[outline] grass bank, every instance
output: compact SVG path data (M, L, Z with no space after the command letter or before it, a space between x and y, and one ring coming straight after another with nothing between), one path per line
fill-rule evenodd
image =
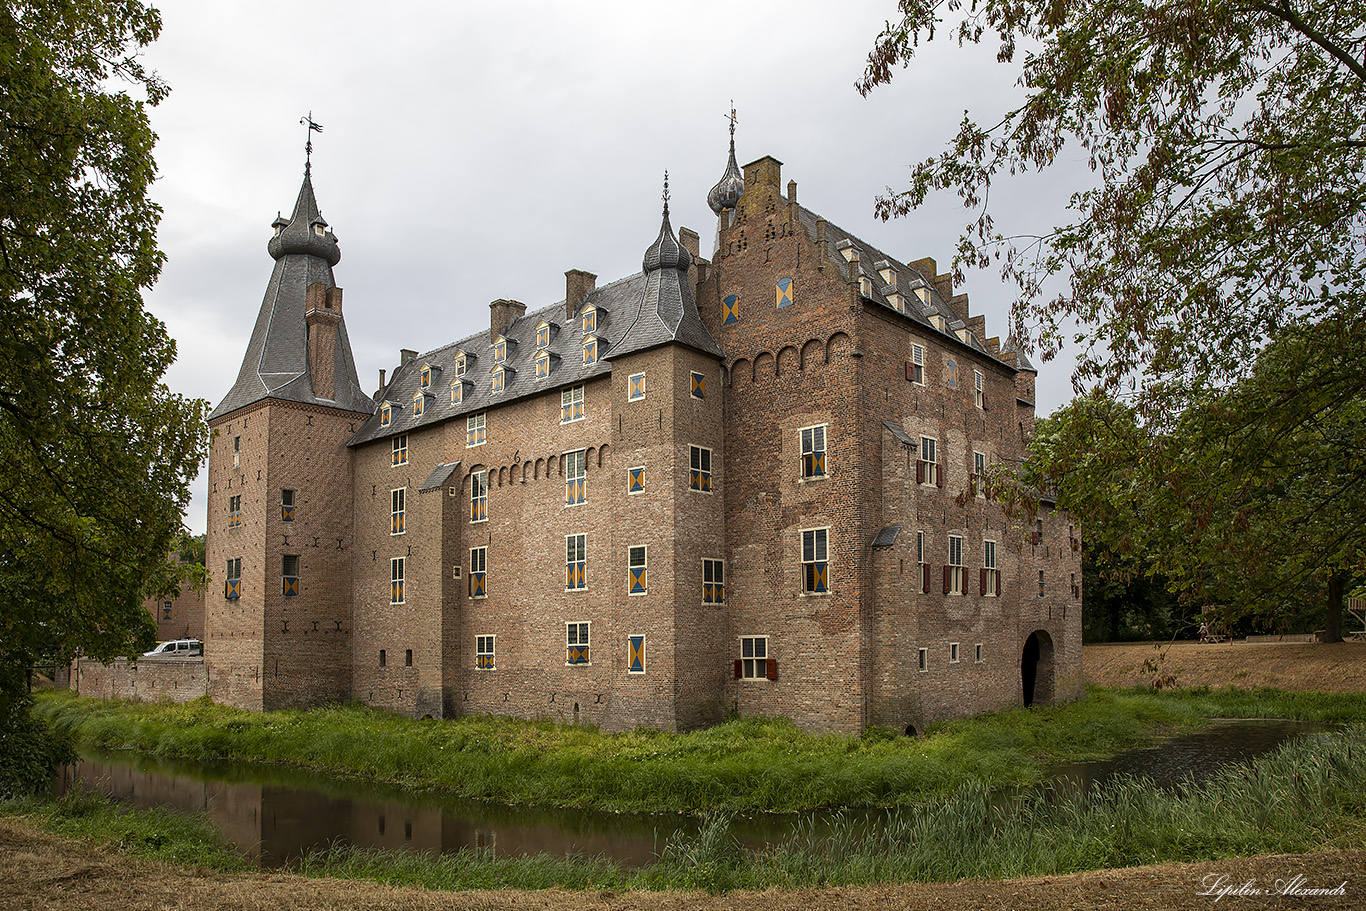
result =
M562 806L636 812L745 812L921 804L972 786L1030 785L1040 781L1050 764L1102 757L1147 741L1164 730L1194 727L1219 717L1278 717L1341 722L1366 721L1366 694L1289 693L1271 690L1188 690L1159 692L1093 689L1080 702L1041 709L1020 709L933 725L925 737L912 739L874 728L859 736L805 734L783 719L746 718L685 735L643 730L606 735L589 728L484 716L442 721L411 720L354 705L302 711L251 713L199 701L185 705L115 702L50 693L39 698L35 711L79 745L106 750L135 750L171 760L272 763L513 805Z
M731 835L726 814L710 814L698 835L672 839L653 866L631 871L599 858L506 858L475 850L439 856L338 847L305 856L297 868L306 875L364 879L436 889L519 888L702 889L712 891L995 879L1057 874L1155 863L1359 846L1366 837L1366 728L1356 727L1344 733L1297 742L1244 766L1230 768L1204 785L1174 793L1140 780L1123 780L1087 796L1040 789L1006 801L980 783L965 784L948 798L917 810L894 813L871 830L840 824L832 835L802 834L757 852L742 848Z

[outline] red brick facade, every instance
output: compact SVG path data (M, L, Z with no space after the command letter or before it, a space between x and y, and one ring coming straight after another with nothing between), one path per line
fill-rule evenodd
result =
M700 259L693 231L647 252L646 273L598 289L590 272L567 272L566 301L530 312L517 301L494 301L489 331L420 356L408 351L369 414L267 397L214 417L210 472L205 683L213 699L258 709L352 698L410 715L504 714L626 728L692 729L737 713L786 715L808 730L857 731L872 724L915 730L932 720L1080 694L1080 560L1077 534L1066 515L1046 512L1039 526L1008 525L997 503L968 489L983 465L1018 464L1033 426L1033 367L992 337L932 261L896 262L798 206L795 183L780 191L780 163L766 157L747 166L738 207L720 211L714 259ZM308 336L314 394L345 378L329 352L343 333L340 289L311 288ZM685 269L684 318L670 341L624 344L641 294L658 296L660 319L673 312L653 280ZM282 491L293 490L293 517L285 521ZM599 335L599 362L580 354Z

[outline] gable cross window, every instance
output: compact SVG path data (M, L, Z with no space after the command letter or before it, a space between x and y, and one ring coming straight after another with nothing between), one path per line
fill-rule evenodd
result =
M703 558L703 604L721 604L725 602L724 581L724 566L723 561Z
M689 486L691 490L709 493L712 489L712 449L695 446L690 446L690 465Z
M473 599L483 598L487 596L486 584L487 547L470 548L469 595Z
M297 596L299 592L299 555L282 555L282 595L287 596Z
M944 569L944 594L960 595L964 594L963 571L962 536L948 536L949 550L948 563Z
M582 504L586 501L586 462L584 449L565 453L566 469L566 506L574 506Z
M590 645L589 641L590 627L590 622L584 621L566 622L567 665L585 665L590 664Z
M645 488L645 469L642 465L641 467L628 468L628 494L634 494L644 492Z
M486 471L482 470L471 473L471 522L479 522L486 521L488 517L487 508L488 488Z
M408 464L407 443L407 434L402 434L392 438L391 449L391 465L395 467Z
M629 385L628 400L633 402L645 399L645 372L634 374L629 377Z
M566 590L574 591L586 589L586 534L566 535Z
M917 464L917 483L940 486L939 467L937 463L937 443L935 439L926 437L921 437L920 458Z
M647 582L646 578L647 564L647 546L642 545L628 547L628 591L630 595L639 595L647 593Z
M292 489L281 489L281 519L285 522L293 522L295 515L295 491Z
M403 604L405 599L405 557L391 558L391 604Z
M241 594L242 557L226 559L225 588L224 596L228 599L239 599Z
M486 412L481 412L467 417L467 448L481 445L486 442Z
M809 594L827 593L829 589L828 558L828 528L802 530L803 591Z
M566 389L562 391L562 424L584 419L584 387L580 385Z
M400 488L391 491L391 535L399 535L405 533L405 503L406 489Z
M705 390L706 378L704 374L696 372L690 372L690 397L698 399L705 399Z
M476 637L476 668L482 670L495 670L495 635L481 635Z
M997 567L996 542L989 540L983 542L983 565L979 587L981 595L991 597L999 596L1000 590L999 571Z

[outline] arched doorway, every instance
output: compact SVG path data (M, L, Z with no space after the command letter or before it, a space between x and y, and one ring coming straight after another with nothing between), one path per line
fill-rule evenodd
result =
M1054 650L1051 638L1045 630L1035 630L1025 641L1021 659L1021 675L1023 703L1026 707L1034 705L1048 705L1054 701Z

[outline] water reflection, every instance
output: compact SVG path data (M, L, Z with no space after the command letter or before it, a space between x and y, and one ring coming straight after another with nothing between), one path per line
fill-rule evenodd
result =
M690 818L505 807L271 767L169 763L130 753L91 755L61 772L56 788L59 795L79 786L136 804L202 812L243 853L267 869L286 865L305 852L335 842L365 847L447 853L472 848L508 855L577 853L608 856L630 867L650 863L676 831L695 832L698 822ZM1060 788L1086 790L1120 775L1143 775L1172 788L1188 776L1207 777L1229 763L1245 761L1270 750L1289 739L1326 730L1331 726L1282 721L1222 722L1205 730L1103 761L1068 765L1057 769ZM828 831L836 813L737 818L731 833L751 848L786 840L800 827L810 835ZM859 828L908 810L844 814L842 824Z

